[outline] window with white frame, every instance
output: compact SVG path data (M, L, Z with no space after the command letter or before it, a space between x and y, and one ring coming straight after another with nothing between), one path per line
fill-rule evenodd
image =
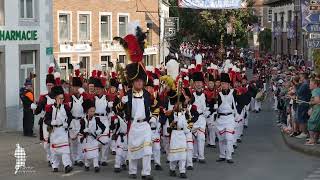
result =
M5 23L5 11L4 4L4 0L0 0L0 25L4 25Z
M153 27L153 23L151 22L147 22L147 42L150 47L152 44L152 37Z
M119 15L118 19L119 23L119 36L122 37L126 35L127 35L128 18L128 16L126 15Z
M269 8L268 13L268 22L272 22L272 16L273 12L272 14L272 10L273 9Z
M60 13L59 16L59 40L62 42L70 41L71 40L71 36L70 34L71 30L70 26L71 28L70 18L70 14L64 13Z
M107 71L111 68L112 68L113 65L111 61L111 56L109 55L103 55L105 56L101 56L101 63L102 69L103 71Z
M20 18L25 19L30 19L34 18L34 0L20 0Z
M119 55L118 63L126 63L126 55Z
M100 32L101 37L100 38L102 42L106 41L111 40L111 15L101 15L100 18Z
M90 15L88 14L79 14L79 40L82 41L89 41L90 39Z

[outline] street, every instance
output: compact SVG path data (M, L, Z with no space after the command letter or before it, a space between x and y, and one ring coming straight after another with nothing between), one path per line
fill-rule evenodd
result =
M301 180L309 177L314 180L320 179L318 175L310 175L320 167L320 163L318 159L314 157L304 155L293 151L287 147L284 143L278 128L275 125L276 114L267 106L267 101L264 105L264 110L258 114L251 113L249 127L245 132L242 143L239 146L234 156L235 163L231 165L226 163L218 163L215 161L218 157L218 148L214 149L206 149L206 164L195 163L193 171L187 171L188 178L193 180L198 179L251 180ZM6 179L31 179L35 180L42 179L64 179L64 178L81 180L90 178L99 179L128 179L127 170L118 174L113 173L114 156L112 156L108 166L102 168L100 173L94 173L92 167L90 172L84 172L83 168L76 167L70 174L64 174L63 172L53 173L44 160L44 152L37 139L33 138L14 137L9 133L7 138L1 138L1 142L6 145L0 148L1 159L0 168L0 176ZM33 167L34 172L30 172L23 174L14 175L14 169L15 159L12 155L17 141L26 149L27 157L26 167ZM163 171L151 171L155 179L178 179L169 177L168 163L166 164L163 156L162 161Z

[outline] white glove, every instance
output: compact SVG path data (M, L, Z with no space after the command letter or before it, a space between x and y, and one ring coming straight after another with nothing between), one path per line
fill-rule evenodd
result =
M33 103L31 105L31 109L34 110L36 110L37 106L37 104Z
M63 127L66 128L68 127L68 123L67 122L63 122Z
M52 120L51 123L52 126L58 125L58 122L56 120Z
M118 87L119 90L122 90L123 88L122 84L119 84Z
M99 135L103 132L101 131L103 130L99 129L97 131L96 129L96 134Z
M125 104L128 102L128 96L123 96L122 99L122 103Z
M78 91L81 95L82 94L86 91L82 88L79 88Z
M210 116L210 111L205 111L204 114L205 118L206 117Z
M218 109L218 104L214 104L214 109Z
M113 107L114 102L108 102L108 107L111 108Z
M152 124L156 124L156 118L155 117L151 117L149 121L150 125Z
M86 134L86 132L89 133L90 133L90 129L88 128L86 128L83 130Z

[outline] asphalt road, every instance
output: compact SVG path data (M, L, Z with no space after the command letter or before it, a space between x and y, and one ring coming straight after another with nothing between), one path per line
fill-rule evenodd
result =
M320 171L320 163L319 159L301 154L293 151L286 146L283 141L278 128L275 125L276 114L265 104L261 113L257 114L251 113L250 116L249 127L245 132L242 142L234 155L235 164L219 163L215 161L218 156L218 149L206 148L206 156L207 164L194 164L195 170L186 172L190 180L202 179L245 180L302 180L312 176L311 180L320 179L320 176L311 175ZM129 178L126 170L117 175L113 171L113 163L114 156L112 156L108 167L102 167L100 174L92 171L86 172L81 168L76 167L70 174L64 174L63 172L53 173L44 160L44 152L37 140L33 139L19 139L10 140L10 137L5 140L1 140L0 153L0 178L11 179L28 179L37 180L43 179L47 180L66 179L72 179L83 180L94 179L98 180L115 179L120 180ZM15 175L13 174L14 170L15 159L12 155L16 142L10 141L22 141L27 144L25 148L28 156L26 166L33 167L33 172ZM169 177L168 166L163 158L162 164L164 169L163 171L151 171L155 179L178 179ZM7 154L4 149L12 151ZM10 144L9 146L4 144Z

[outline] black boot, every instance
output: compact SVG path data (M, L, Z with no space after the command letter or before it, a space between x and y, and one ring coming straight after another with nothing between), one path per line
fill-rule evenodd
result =
M70 167L69 165L65 167L65 173L68 173L72 171L72 167Z
M170 170L169 174L171 177L175 177L176 175L176 174L175 170Z
M58 168L54 168L53 171L54 172L58 172Z
M187 177L186 173L180 173L180 178L186 179Z
M85 164L81 161L78 161L78 165L79 167L83 167L84 165Z
M101 166L107 166L109 164L107 162L103 162L102 161Z
M162 167L160 165L156 164L155 166L155 170L161 171L162 169Z
M121 169L119 168L114 168L114 172L116 173L120 173L121 171Z
M87 166L85 166L85 171L89 171L89 167Z
M130 174L129 177L131 179L136 179L137 177L137 175L135 174Z
M222 162L227 160L224 158L220 158L215 161L217 162Z
M96 173L100 171L100 167L95 167L95 171Z
M193 167L192 166L188 166L187 169L188 170L193 170Z
M231 159L230 159L226 161L228 162L226 163L232 164L235 162Z

